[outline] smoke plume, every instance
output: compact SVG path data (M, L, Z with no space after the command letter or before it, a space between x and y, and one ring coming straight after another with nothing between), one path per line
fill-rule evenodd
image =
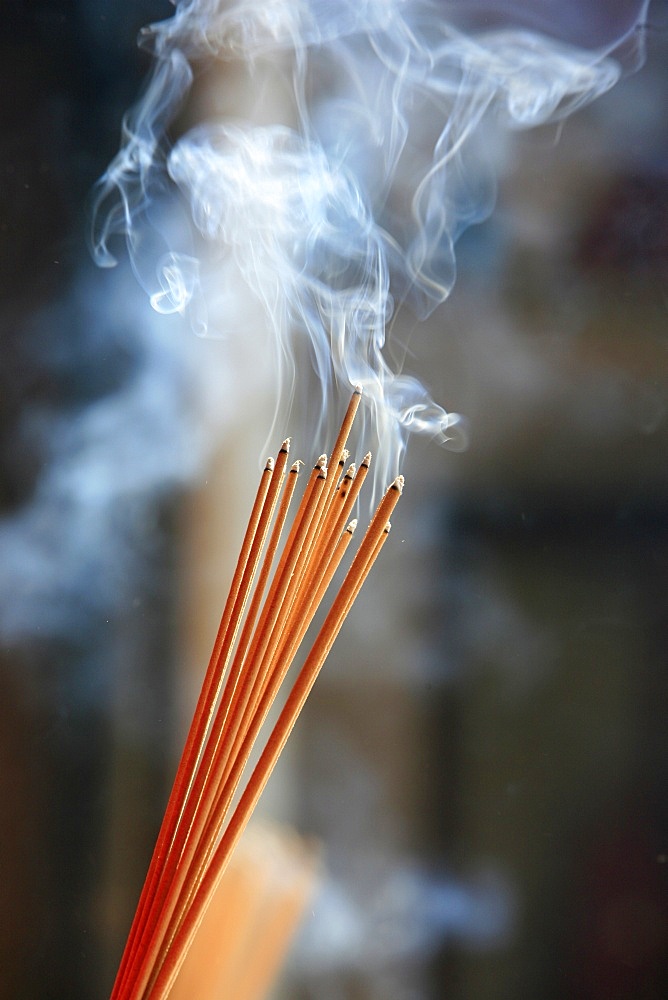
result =
M607 21L595 3L587 21L567 4L575 24L575 44L552 15L554 6L540 0L517 8L491 3L432 3L421 0L232 0L181 0L173 17L144 29L140 42L154 53L154 68L143 97L124 119L122 147L97 187L92 238L96 260L104 266L115 263L115 238L125 238L134 269L157 311L183 313L197 334L249 335L232 303L240 285L262 304L272 333L262 349L281 376L280 394L294 396L296 359L309 355L321 393L319 420L324 421L332 391L361 383L371 408L387 475L393 473L410 432L425 433L454 449L465 446L463 422L434 401L418 378L404 370L400 345L393 344L393 317L404 304L423 319L448 297L455 279L455 242L464 229L488 215L494 201L493 152L508 132L559 120L612 87L622 71L614 52L639 51L646 3L618 3ZM280 122L259 125L249 121L203 121L176 138L169 132L197 77L212 61L239 62L256 74L270 62L290 95Z

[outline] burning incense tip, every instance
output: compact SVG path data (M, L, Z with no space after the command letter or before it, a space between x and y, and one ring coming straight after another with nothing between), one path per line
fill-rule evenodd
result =
M338 492L339 490L344 497L354 478L356 465L352 464L342 478L337 488Z
M358 523L358 519L354 519L347 525L346 531L353 535Z
M398 490L400 494L402 493L405 482L403 475L398 475L395 479L391 485L390 489Z
M361 464L367 468L369 467L372 458L372 454L369 450L363 458Z
M295 460L292 465L290 469L290 473L299 473L300 467L304 464L302 460Z
M315 464L315 468L326 468L327 462L327 455L325 454L320 455Z
M273 457L269 457L266 462L266 463L264 471L271 472L274 470L274 461Z
M280 449L280 453L288 453L290 448L291 438L287 437L283 442Z
M354 388L354 395L358 395L362 396L363 392L362 386L358 384Z
M387 534L389 534L391 530L391 524L389 521L384 528L384 533Z

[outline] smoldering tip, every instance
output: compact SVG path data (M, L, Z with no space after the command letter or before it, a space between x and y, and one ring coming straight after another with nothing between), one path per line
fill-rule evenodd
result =
M355 531L358 524L358 519L354 519L347 525L346 531L352 535Z

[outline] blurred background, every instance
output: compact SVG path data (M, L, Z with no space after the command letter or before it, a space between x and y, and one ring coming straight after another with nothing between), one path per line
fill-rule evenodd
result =
M468 417L472 444L460 455L416 439L406 454L407 489L382 565L350 619L305 711L263 804L264 814L323 842L325 870L276 995L302 1000L655 1000L668 994L668 419L668 6L661 0L650 8L645 66L563 124L517 134L500 153L497 207L489 219L459 240L458 279L449 301L420 327L402 317L411 368L426 378L435 399ZM167 1L9 0L0 38L0 337L0 997L81 1000L108 995L156 831L177 753L218 620L273 409L262 375L239 385L253 345L232 345L232 355L152 310L127 266L99 272L86 251L87 201L92 186L116 151L122 114L135 99L150 63L134 44L140 26L173 13ZM247 480L231 498L222 473L241 452L249 457ZM226 70L225 102L241 108L249 97Z

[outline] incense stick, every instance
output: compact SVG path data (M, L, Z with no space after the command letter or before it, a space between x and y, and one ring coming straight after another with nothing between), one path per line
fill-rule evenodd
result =
M360 402L361 390L355 389L330 456L331 471L324 454L316 461L279 556L280 543L298 478L299 462L286 473L290 440L284 441L275 460L269 459L264 468L205 677L156 845L112 993L112 1000L163 1000L168 996L231 857L339 631L389 532L389 519L402 493L403 477L398 477L383 496L310 650L293 682L289 683L290 668L352 538L356 521L346 524L359 495L371 462L370 453L342 474L348 456L346 442ZM251 753L279 691L289 686L285 703L250 776L242 787Z

